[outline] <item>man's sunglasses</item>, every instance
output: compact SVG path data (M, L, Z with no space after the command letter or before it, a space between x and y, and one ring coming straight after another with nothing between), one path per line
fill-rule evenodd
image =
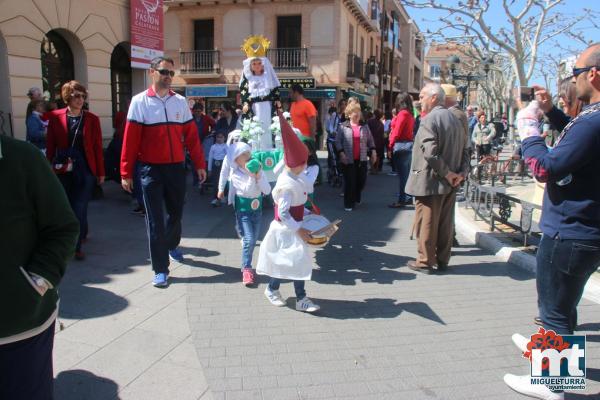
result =
M156 71L159 72L160 75L174 77L175 73L175 71L166 69L161 69Z
M71 98L77 99L81 99L85 100L87 99L87 95L86 94L78 93L73 93L72 95L71 93Z
M576 78L576 77L582 73L590 70L593 68L600 68L600 67L596 66L587 66L589 67L573 68L572 71L572 76Z

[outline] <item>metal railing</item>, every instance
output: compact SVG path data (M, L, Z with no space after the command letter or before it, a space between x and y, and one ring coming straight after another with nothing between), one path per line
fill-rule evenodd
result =
M220 50L197 50L195 51L180 52L180 70L182 74L220 74Z
M498 224L502 224L523 234L523 242L526 247L530 235L539 234L539 228L533 220L533 210L541 210L540 206L523 200L505 193L509 179L514 181L519 180L523 182L529 175L524 161L520 159L512 159L498 160L499 148L496 148L496 155L488 155L472 169L466 182L464 189L466 205L474 210L474 219L479 218L487 222L492 232L496 229ZM511 218L515 208L520 208L520 215L516 218Z
M347 61L347 77L352 78L362 79L364 77L363 70L363 65L361 57L359 57L353 54L349 54Z
M395 88L396 88L400 89L402 86L402 81L400 77L395 77L393 83Z
M362 67L363 69L363 81L366 83L374 83L378 81L379 66L378 65L374 60L369 60L368 62L364 63ZM371 82L371 76L372 76L376 77L373 82Z
M267 55L276 72L307 72L309 68L308 49L306 48L272 48L267 51Z
M495 230L498 224L502 224L509 227L523 235L523 244L527 247L529 237L533 235L540 236L540 231L538 226L533 219L533 214L534 210L541 210L540 206L503 193L503 188L494 187L480 184L470 176L465 185L464 190L466 202L466 207L472 208L474 212L474 220L478 217L488 223L491 233ZM514 209L518 204L521 211L518 219L511 219Z
M494 160L486 160L484 159L477 164L471 171L471 178L479 184L489 184L493 186L500 184L506 185L509 178L514 180L519 179L523 181L528 175L524 160L520 159Z
M421 60L422 55L422 51L420 47L415 47L415 55L417 59Z

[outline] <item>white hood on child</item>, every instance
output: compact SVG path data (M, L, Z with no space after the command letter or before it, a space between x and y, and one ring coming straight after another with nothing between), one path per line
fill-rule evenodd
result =
M242 154L246 152L251 153L251 147L247 143L243 142L235 142L228 145L227 158L227 165L226 168L230 169L227 173L227 180L229 181L231 178L231 174L235 171L238 166L235 160ZM228 204L234 204L235 200L235 190L230 189L228 195Z
M228 154L227 154L229 166L234 169L237 165L235 161L240 155L246 152L251 153L252 149L247 143L241 142L237 142L230 145L228 149Z

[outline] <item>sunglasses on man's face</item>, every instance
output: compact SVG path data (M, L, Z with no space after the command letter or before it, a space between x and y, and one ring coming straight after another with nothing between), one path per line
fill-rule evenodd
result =
M87 95L86 94L78 93L73 93L72 95L71 93L71 98L76 99L81 99L85 100L87 99Z
M582 73L590 70L594 68L600 68L600 67L596 66L589 66L587 67L575 68L575 66L572 70L572 76L576 78L576 77Z
M167 69L160 69L156 71L163 76L170 76L171 78L174 77L175 73L175 71Z

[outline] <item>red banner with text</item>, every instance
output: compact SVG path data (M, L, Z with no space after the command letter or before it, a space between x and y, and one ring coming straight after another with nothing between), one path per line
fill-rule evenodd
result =
M146 69L150 66L150 61L156 57L163 55L164 38L163 11L163 0L131 0L130 5L131 47L131 64L132 68L141 68Z

